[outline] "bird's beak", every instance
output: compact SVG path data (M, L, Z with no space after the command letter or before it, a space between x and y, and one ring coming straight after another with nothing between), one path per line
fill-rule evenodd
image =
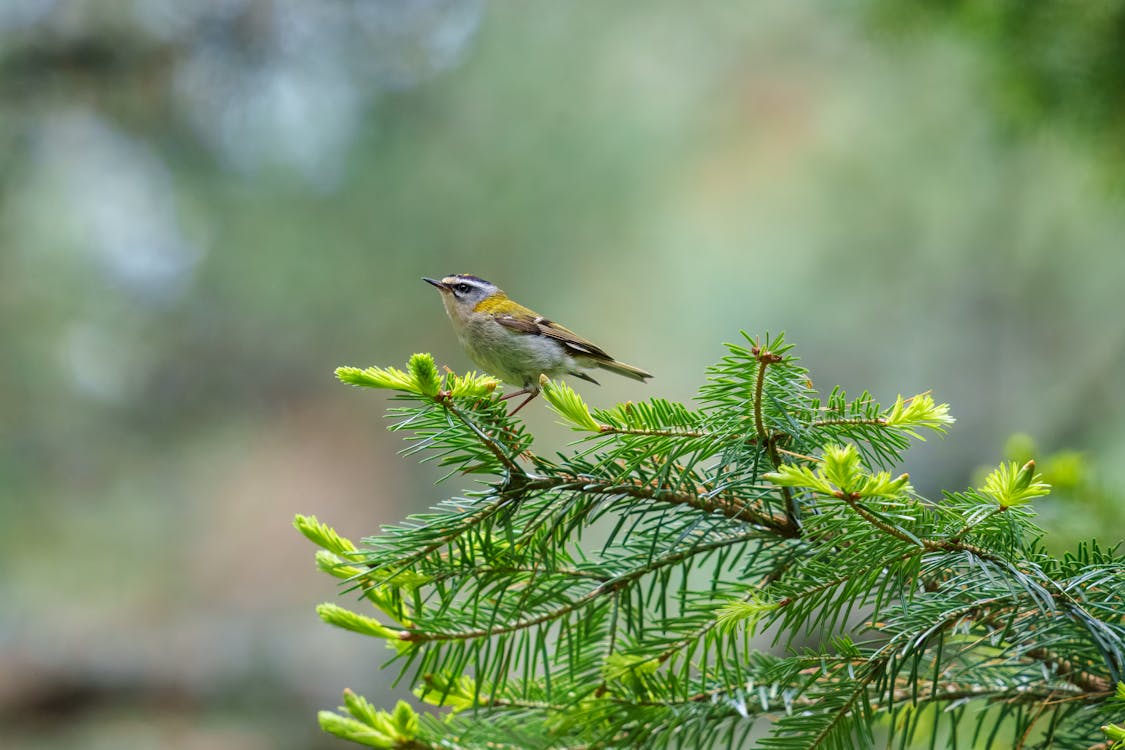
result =
M436 287L442 291L447 291L448 287L442 282L428 277L423 277L423 280L432 285Z

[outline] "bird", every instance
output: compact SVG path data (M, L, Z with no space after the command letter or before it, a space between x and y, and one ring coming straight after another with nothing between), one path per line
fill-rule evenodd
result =
M541 374L552 378L569 375L597 384L597 380L583 371L598 368L642 382L654 376L644 370L618 361L601 348L565 327L512 300L495 284L471 274L455 274L439 279L422 277L440 291L446 312L462 346L472 361L485 372L521 389L503 396L503 400L526 394L527 398L512 411L513 416L539 394Z

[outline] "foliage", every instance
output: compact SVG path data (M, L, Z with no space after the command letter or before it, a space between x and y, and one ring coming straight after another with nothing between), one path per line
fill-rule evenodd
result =
M1125 577L1118 553L1088 543L1059 560L1044 553L1029 503L1049 490L1032 461L1002 465L978 488L949 493L938 503L917 496L906 474L892 475L911 439L945 432L954 419L927 393L881 406L867 392L852 401L838 388L822 403L783 337L743 337L708 373L695 409L658 398L593 411L564 383L544 381L543 396L566 425L583 434L573 451L552 460L531 451L532 439L494 396L495 381L475 375L439 374L429 355L414 355L407 370L340 368L344 383L395 390L394 429L409 432L408 452L483 478L483 485L354 545L314 518L297 517L296 527L322 549L316 562L372 607L368 615L326 603L317 610L327 623L386 641L393 665L421 700L447 710L423 715L402 703L390 714L348 692L341 713L321 713L324 730L371 747L428 748L728 747L750 744L780 750L871 747L880 738L901 749L924 737L979 747L1090 748L1115 737L1121 715L1112 687L1125 676Z
M937 3L906 3L895 0L873 0L868 5L876 27L912 38L921 29L931 30L944 24L978 43L987 69L988 102L997 110L998 119L1010 127L1034 127L1045 123L1064 122L1073 130L1093 137L1118 174L1125 145L1120 128L1112 127L1125 113L1122 84L1125 79L1125 37L1120 33L1125 26L1125 4L1118 2L1092 4L1050 0L1030 3L1019 0L947 0Z

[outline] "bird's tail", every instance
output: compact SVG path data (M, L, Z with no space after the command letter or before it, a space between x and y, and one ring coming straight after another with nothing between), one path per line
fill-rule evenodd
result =
M653 377L650 373L627 364L614 360L599 360L596 364L601 368L629 378L643 382L647 379Z

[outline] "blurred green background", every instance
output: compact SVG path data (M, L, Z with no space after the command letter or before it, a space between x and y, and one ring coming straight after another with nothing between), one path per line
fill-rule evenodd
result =
M388 655L319 623L312 606L336 595L335 582L313 571L312 548L290 528L294 512L313 513L355 539L461 488L432 486L438 471L397 457L398 439L383 432L385 397L335 384L335 365L401 365L413 351L430 351L455 370L469 367L424 276L474 272L658 377L645 386L617 379L580 389L596 407L652 395L687 401L737 330L787 332L824 394L836 383L886 400L931 388L959 420L949 438L914 449L908 467L922 493L959 488L999 459L1037 456L1061 491L1039 504L1050 548L1061 552L1089 535L1111 545L1125 536L1125 73L1125 4L943 1L920 6L886 0L656 3L438 0L100 0L5 0L0 5L0 721L3 748L337 748L315 728L315 709L334 706L345 685L386 703L406 692L377 669ZM539 402L523 412L544 447L562 447L571 438Z

